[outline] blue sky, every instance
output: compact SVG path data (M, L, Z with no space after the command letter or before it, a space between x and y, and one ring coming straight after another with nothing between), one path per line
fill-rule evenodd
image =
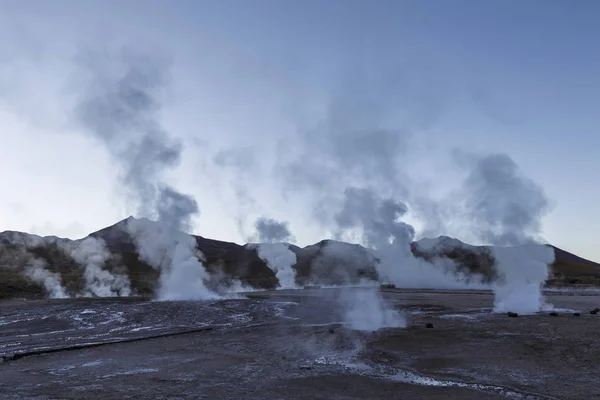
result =
M161 118L165 127L187 145L179 168L168 172L168 181L197 198L202 213L195 223L195 231L204 236L240 242L244 240L236 219L269 213L273 217L288 220L300 244L312 243L328 233L307 220L307 206L300 201L287 201L271 175L275 160L282 152L274 143L290 138L299 130L317 123L335 96L356 99L357 110L352 117L359 123L389 124L411 133L411 148L406 158L410 173L428 180L435 187L445 187L454 175L443 155L454 148L475 152L507 152L525 173L544 188L553 208L543 221L543 236L553 244L600 262L599 170L600 51L598 47L600 4L594 1L229 1L0 1L0 158L2 162L0 210L1 228L77 237L117 221L132 212L118 195L117 166L96 142L79 133L68 112L73 93L79 90L73 79L76 56L82 48L116 48L124 46L163 55L171 65L171 86L165 97ZM212 161L214 155L233 146L250 146L259 161L244 175L217 168ZM242 204L234 187L240 180L252 193L254 205Z

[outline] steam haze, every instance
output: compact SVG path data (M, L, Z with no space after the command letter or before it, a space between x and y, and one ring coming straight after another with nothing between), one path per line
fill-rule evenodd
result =
M258 242L266 242L270 243L275 242L292 242L296 241L289 229L289 223L277 221L276 220L262 217L255 222L255 226L257 233L256 238Z
M260 217L255 223L256 233L252 239L259 242L259 244L253 244L257 251L259 257L266 262L269 267L275 274L279 282L280 288L284 289L295 288L296 284L295 278L296 272L292 266L298 261L295 253L290 250L288 244L282 242L291 242L295 240L289 229L288 223L284 222L280 222L270 218Z
M203 258L197 248L196 240L187 234L192 228L191 220L199 211L198 204L192 196L180 192L166 183L163 176L167 169L178 167L183 149L182 143L170 135L160 123L161 102L158 97L167 81L168 71L160 58L145 54L133 54L127 51L112 53L91 53L83 50L81 58L83 76L87 77L75 110L76 119L80 121L84 130L105 146L111 156L122 168L120 182L128 200L135 205L137 215L145 219L128 219L127 228L143 260L161 271L159 298L164 299L216 298L204 285L208 275L199 259ZM104 262L104 258L92 261L93 265ZM79 256L86 261L90 258L87 253ZM158 221L152 222L147 217ZM94 276L88 279L98 279Z
M377 230L396 233L394 251L406 253L408 238L445 234L478 244L528 244L546 241L591 259L600 259L595 240L600 222L594 201L599 195L593 171L600 169L596 153L600 83L595 72L600 65L594 51L596 4L570 8L560 3L486 6L474 2L464 14L445 4L426 5L419 2L384 2L375 7L359 1L284 5L260 1L252 8L236 2L163 4L152 0L142 8L135 2L103 2L82 3L64 0L47 4L0 2L0 54L0 118L2 122L0 155L8 172L0 178L4 196L0 201L0 216L6 229L79 237L131 215L158 220L170 231L192 231L211 238L241 242L259 233L254 223L261 218L287 222L291 237L272 231L273 242L294 242L302 247L326 237L352 237L374 248L387 248L393 244L374 243ZM342 216L371 198L378 211ZM186 243L186 255L176 256L184 263L196 255L195 243Z

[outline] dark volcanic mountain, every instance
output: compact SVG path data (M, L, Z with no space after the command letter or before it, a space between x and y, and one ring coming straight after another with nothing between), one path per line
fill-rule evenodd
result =
M8 231L0 233L0 298L40 298L46 296L56 281L62 282L64 292L53 293L54 297L83 295L90 296L119 295L153 296L157 287L160 272L141 259L132 238L126 228L129 218L114 225L93 233L85 238L76 241L54 237L41 237L25 233ZM287 246L296 256L294 267L297 285L320 284L330 285L357 283L364 279L377 280L376 259L371 251L359 245L328 240L324 240L315 244L302 248L292 245ZM215 287L227 285L235 281L244 286L263 289L275 288L278 284L278 279L273 271L259 255L257 245L243 245L194 236L204 265L211 277L207 285ZM457 272L482 276L491 282L495 277L494 258L489 247L468 245L458 240L442 236L434 239L423 239L412 244L411 248L414 255L427 260L441 259L452 260ZM552 267L550 283L595 283L600 274L600 265L576 256L553 246L556 260ZM128 278L128 285L122 285Z

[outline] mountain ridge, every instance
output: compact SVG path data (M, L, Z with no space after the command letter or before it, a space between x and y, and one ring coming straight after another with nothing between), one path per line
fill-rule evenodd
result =
M143 260L138 253L133 239L126 229L128 224L138 219L130 217L96 231L81 239L74 240L52 236L45 237L16 231L5 231L0 234L0 297L43 297L43 291L39 287L54 279L63 280L68 293L79 293L98 279L103 279L103 269L114 274L110 284L114 285L126 276L129 281L132 293L144 296L152 296L157 290L160 271ZM296 258L296 262L291 266L295 272L295 280L298 285L323 284L357 284L365 279L378 281L377 265L378 261L371 251L360 245L325 239L314 244L302 247L291 244L286 245ZM276 274L265 260L259 256L257 245L252 243L240 244L190 234L200 252L199 256L211 278L207 284L214 288L235 283L258 289L272 289L280 283ZM449 259L458 273L477 274L484 277L486 282L492 282L495 278L494 260L490 246L474 246L446 236L426 238L411 243L411 251L418 258L429 260ZM554 251L556 260L550 267L549 285L577 284L597 284L600 277L600 264L590 261L549 244ZM37 285L32 285L30 268L31 260L35 260L47 268L42 275L36 275ZM82 246L95 251L94 255L98 261L76 249ZM107 293L122 293L116 289ZM97 290L91 294L104 293Z

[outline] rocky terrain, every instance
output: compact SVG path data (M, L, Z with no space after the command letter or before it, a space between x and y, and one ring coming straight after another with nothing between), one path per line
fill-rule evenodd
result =
M156 292L160 271L141 258L133 239L127 228L128 221L138 221L130 217L114 225L90 234L87 238L76 241L53 237L42 237L20 232L7 231L0 234L0 298L46 298L54 281L61 281L64 289L50 297L61 297L83 295L103 297L117 295L151 296ZM286 245L296 258L293 268L297 285L325 285L356 284L365 280L378 281L377 258L370 251L359 245L327 240L302 248L293 245ZM242 245L194 236L199 252L198 256L210 275L208 286L218 287L236 284L247 288L270 289L278 286L279 280L274 271L259 253L257 244ZM496 278L495 259L489 247L469 245L447 236L433 239L424 239L412 243L411 250L416 257L430 261L451 261L457 273L476 275L483 278L483 282L493 282ZM549 285L594 285L600 282L600 265L554 247L555 261L551 268ZM127 288L123 289L122 281L128 279Z
M519 399L540 400L597 398L600 394L594 361L599 357L593 333L598 330L598 291L572 290L594 281L600 266L554 247L555 262L549 266L549 285L570 285L571 289L543 291L544 303L527 313L497 311L506 291L399 288L386 284L373 251L359 245L327 240L302 248L290 244L270 243L240 245L161 229L155 222L130 218L78 240L38 236L17 232L0 233L0 388L4 398L25 399L221 398L256 399ZM476 278L484 284L501 279L503 249L472 246L446 236L412 242L405 261L416 260L428 265L423 274L434 268L448 269L447 273ZM519 285L510 287L508 308L533 299L528 280L517 279ZM174 284L177 291L210 289L198 301L158 296L166 284ZM303 290L263 290L289 285L286 265L291 268L294 286L303 286ZM322 286L356 284L371 280L372 286L326 288ZM182 273L168 275L176 263ZM537 265L546 277L546 262ZM203 286L188 285L199 277ZM220 296L222 290L230 290L227 296Z
M593 399L600 397L600 383L595 362L600 355L596 340L600 317L588 311L598 306L598 296L588 294L550 292L547 299L557 307L555 313L541 313L513 318L491 311L492 294L484 292L393 290L383 292L386 303L404 316L406 326L387 328L373 332L357 331L344 321L344 307L349 304L339 300L369 289L344 288L340 289L283 290L248 293L245 298L187 302L149 301L133 298L88 299L66 299L0 302L0 391L5 399L320 399L356 400L377 399L519 399L526 400Z

